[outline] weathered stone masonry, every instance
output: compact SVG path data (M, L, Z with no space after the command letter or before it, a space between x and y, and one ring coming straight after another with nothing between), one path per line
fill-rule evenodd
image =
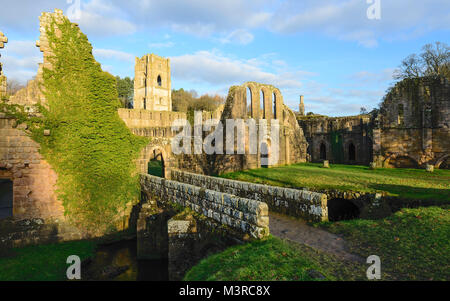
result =
M176 170L171 170L171 178L175 181L206 188L215 191L220 191L241 197L267 203L271 211L277 212L296 217L300 217L312 221L324 221L328 220L327 196L324 194L315 192L279 187L257 184L207 176Z
M219 192L179 182L169 180L149 175L141 174L141 184L142 190L152 198L157 198L163 202L172 202L181 206L190 208L194 211L219 223L227 226L244 234L246 234L255 239L260 239L266 237L269 233L269 226L268 207L266 203L235 196L227 193Z

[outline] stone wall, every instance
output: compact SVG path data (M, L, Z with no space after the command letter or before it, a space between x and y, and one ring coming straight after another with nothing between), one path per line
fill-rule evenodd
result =
M256 239L260 239L269 235L269 226L268 207L265 203L240 197L226 193L211 190L200 187L148 175L141 174L141 188L144 193L148 194L150 198L156 198L161 202L171 202L181 206L190 208L194 211L203 215L233 230Z
M23 126L15 127L16 123L14 119L8 118L0 114L0 178L10 179L13 183L13 215L14 219L39 218L62 217L64 210L61 202L57 200L54 191L54 186L57 179L57 175L48 163L44 160L39 152L39 145L26 135L23 130Z
M444 77L427 77L423 78L407 80L397 83L385 97L380 109L380 113L375 122L374 133L375 138L373 151L375 160L380 165L387 167L423 167L427 164L433 165L437 168L449 168L448 162L450 154L450 84Z
M266 203L271 211L277 212L296 217L303 218L310 221L324 221L328 220L327 196L325 194L303 190L299 190L251 183L213 177L205 176L177 170L171 170L171 179L180 182L226 193Z
M368 165L372 160L371 120L369 115L361 115L359 116L337 117L315 116L298 116L298 122L304 132L309 145L308 149L308 153L312 162L321 162L326 159L332 163L349 164L361 164Z
M141 128L164 127L171 127L174 120L181 119L186 119L186 113L179 112L157 111L150 111L141 109L124 109L122 108L118 110L119 115L129 128Z

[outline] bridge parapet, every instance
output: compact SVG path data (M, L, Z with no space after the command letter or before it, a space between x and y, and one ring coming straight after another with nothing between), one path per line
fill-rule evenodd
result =
M171 179L180 182L230 194L245 198L250 198L262 202L267 203L271 211L277 212L315 222L328 221L328 215L327 196L326 194L304 190L295 189L251 183L201 175L173 169L170 173Z
M179 182L169 180L145 174L141 174L141 189L151 197L155 197L161 202L172 202L181 206L190 208L194 211L203 215L217 222L243 234L247 234L254 239L261 239L269 235L269 225L268 206L266 203L240 197L230 194L207 189L201 187Z

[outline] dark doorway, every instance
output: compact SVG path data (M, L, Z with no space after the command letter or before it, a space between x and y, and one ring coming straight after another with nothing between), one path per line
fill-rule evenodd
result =
M162 153L158 153L155 149L153 156L153 157L148 163L148 174L164 178L165 176L165 172L164 159Z
M360 213L359 208L353 203L349 200L335 198L337 199L332 199L328 200L328 213L329 221L351 220L359 217Z
M269 164L269 149L268 144L263 142L261 145L260 153L260 157L261 167L264 168L268 168Z
M11 180L7 179L0 179L0 219L11 217L13 216L13 183Z
M353 143L350 143L349 148L349 160L351 161L355 161L356 159L356 149Z
M322 160L326 160L326 147L324 143L321 143L320 148L320 159Z

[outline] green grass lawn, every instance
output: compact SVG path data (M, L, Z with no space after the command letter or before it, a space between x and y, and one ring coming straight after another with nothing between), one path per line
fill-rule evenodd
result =
M434 173L428 173L424 170L418 169L387 169L383 168L372 170L365 166L342 165L332 164L330 169L321 168L321 164L306 163L272 168L249 170L225 174L220 177L250 182L295 188L326 189L334 189L344 191L349 191L368 192L372 193L379 192L384 192L391 196L395 196L408 199L436 200L446 202L450 202L450 170L435 170Z
M382 280L450 280L450 212L448 208L429 207L414 209L404 209L383 220L356 220L332 223L330 222L315 224L332 232L343 235L348 243L351 252L365 258L371 255L378 255L381 260ZM325 276L325 280L366 280L366 270L370 264L358 264L340 261L335 257L312 249L306 246L282 240L274 236L264 241L248 243L244 245L233 246L221 253L213 255L203 260L186 274L185 280L201 280L206 281L215 280L236 281L259 280L265 281L276 280L314 280L307 271L314 270Z
M91 241L76 241L70 242L26 247L22 248L12 249L6 257L0 258L0 281L58 281L67 280L66 271L69 266L66 262L68 256L73 255L77 255L83 260L93 255L95 251L96 243Z
M341 280L346 279L359 280L363 280L365 275L365 271L363 266L355 264L341 262L333 256L322 253L305 246L276 238L271 236L268 239L231 247L223 252L213 255L203 260L186 274L184 280L191 281L284 281ZM315 271L316 275L310 272ZM318 278L317 273L320 273Z
M433 207L412 209L402 209L389 217L382 220L354 220L331 223L329 222L318 224L332 232L342 234L350 245L352 252L366 258L371 255L377 255L381 258L382 272L387 279L406 280L450 280L450 211L447 205L446 208Z

